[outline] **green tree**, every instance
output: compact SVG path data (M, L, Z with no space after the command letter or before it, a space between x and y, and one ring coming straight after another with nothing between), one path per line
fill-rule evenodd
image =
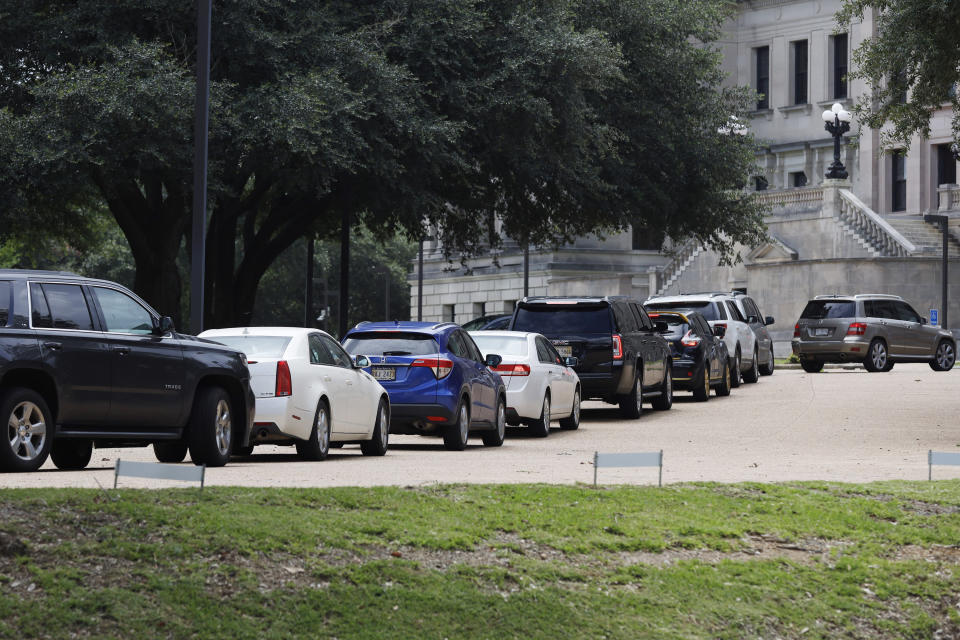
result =
M853 20L874 20L875 31L873 37L865 40L854 52L854 68L848 77L866 80L872 93L860 97L856 109L867 126L876 130L890 124L883 141L888 145L901 143L909 146L912 135L929 137L931 114L949 104L953 110L952 129L955 142L960 140L960 99L957 88L960 83L960 3L952 0L845 0L836 20L843 26Z

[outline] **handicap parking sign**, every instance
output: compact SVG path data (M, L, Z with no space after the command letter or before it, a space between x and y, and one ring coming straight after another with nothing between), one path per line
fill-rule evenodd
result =
M933 327L938 325L938 309L930 309L930 323Z

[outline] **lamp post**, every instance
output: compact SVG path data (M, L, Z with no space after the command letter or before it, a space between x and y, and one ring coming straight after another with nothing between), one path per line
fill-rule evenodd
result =
M948 228L949 218L947 215L927 214L923 216L925 222L930 223L939 224L942 235L942 274L941 278L942 282L942 286L941 309L939 319L940 326L945 329L949 330L948 319L948 281L949 259Z
M840 159L840 141L843 135L849 131L852 118L852 114L844 109L840 103L834 103L830 109L823 112L822 117L825 122L825 128L834 138L834 160L826 173L826 179L846 179L849 175Z

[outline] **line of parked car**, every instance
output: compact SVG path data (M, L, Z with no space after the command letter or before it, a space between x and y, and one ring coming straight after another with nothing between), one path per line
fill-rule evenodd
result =
M769 339L747 327L760 321L750 298L716 294L640 301L621 297L524 298L501 330L468 330L454 323L361 322L343 337L342 343L320 330L284 327L244 327L209 330L196 337L176 333L172 323L124 287L111 282L60 272L0 270L0 328L4 337L0 351L0 414L8 416L6 445L0 445L0 471L35 471L50 457L59 469L82 469L89 463L94 447L152 446L158 461L179 463L189 454L194 463L220 467L233 456L249 456L259 444L293 445L304 460L323 460L332 448L356 442L364 455L385 455L391 433L441 436L446 449L464 450L471 433L493 448L503 444L507 425L526 425L534 436L547 436L554 421L563 429L579 428L582 400L598 399L619 405L624 418L638 418L646 402L659 411L671 408L675 384L705 401L711 388L723 396L742 380L755 381L760 373L773 373Z

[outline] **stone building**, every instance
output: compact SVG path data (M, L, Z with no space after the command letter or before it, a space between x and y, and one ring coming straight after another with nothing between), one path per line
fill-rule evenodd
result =
M740 289L748 291L777 323L771 327L779 355L788 353L793 326L807 298L824 293L891 293L904 296L923 314L941 307L941 242L939 228L922 220L926 212L950 215L949 251L952 258L960 257L960 189L957 185L957 159L951 148L950 108L934 113L929 139L915 138L909 148L886 154L881 148L881 131L860 130L855 120L852 134L860 133L857 145L844 145L841 159L851 175L848 181L823 178L833 158L833 139L825 130L821 114L837 101L847 109L868 90L864 82L846 80L854 49L873 34L874 20L869 13L863 21L841 26L833 19L841 0L755 0L738 2L736 16L727 24L720 44L730 84L752 86L761 94L748 124L762 145L751 185L772 208L766 220L770 240L759 247L742 247L742 263L721 267L717 255L692 242L659 250L638 233L624 233L605 238L584 238L558 250L531 250L529 257L529 295L597 294L647 296L685 292ZM435 244L425 243L423 282L423 319L465 321L477 316L508 311L523 294L523 253L516 245L505 246L496 264L488 257L469 262L470 271L445 261ZM960 262L949 263L950 301L960 300ZM950 327L960 326L960 303L949 303ZM417 312L417 265L410 275L413 314Z

